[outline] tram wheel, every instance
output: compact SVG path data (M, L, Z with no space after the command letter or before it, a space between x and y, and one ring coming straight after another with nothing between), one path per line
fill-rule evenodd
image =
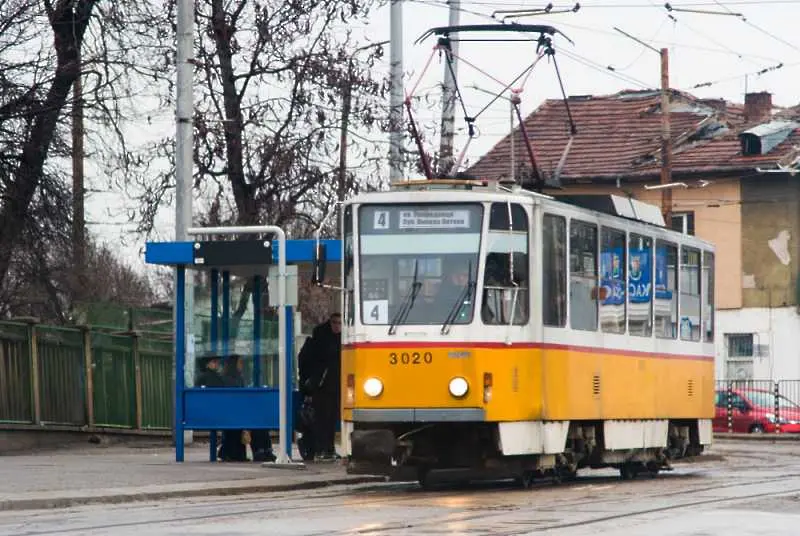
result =
M648 462L646 465L646 469L649 476L653 478L657 477L659 473L661 468L659 462Z
M638 471L636 465L632 463L626 463L620 466L620 476L622 480L632 480L636 478Z
M532 471L525 471L517 480L523 489L530 489L534 486L535 480L535 473Z
M418 482L421 488L426 491L429 491L433 489L433 485L431 477L431 473L430 469L426 468L420 468L418 471Z

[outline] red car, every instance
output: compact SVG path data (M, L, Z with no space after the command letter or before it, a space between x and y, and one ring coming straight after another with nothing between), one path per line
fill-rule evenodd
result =
M717 389L716 394L716 410L713 426L713 432L756 433L775 433L777 421L775 414L775 394L771 390L751 388L744 388L731 390L731 416L732 430L729 430L728 419L728 391ZM800 433L800 406L782 395L778 395L780 429L780 433Z

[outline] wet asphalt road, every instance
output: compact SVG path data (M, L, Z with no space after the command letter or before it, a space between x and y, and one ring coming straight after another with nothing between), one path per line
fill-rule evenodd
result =
M446 488L435 491L423 491L413 484L382 484L258 496L201 499L88 507L59 510L0 513L0 535L55 535L68 534L137 536L188 535L514 535L520 534L597 535L699 536L800 535L800 443L741 442L721 442L711 451L725 458L675 466L675 470L652 479L646 477L623 483L614 471L585 471L573 482L559 485L543 482L531 490L521 490L508 483L483 483L464 488Z

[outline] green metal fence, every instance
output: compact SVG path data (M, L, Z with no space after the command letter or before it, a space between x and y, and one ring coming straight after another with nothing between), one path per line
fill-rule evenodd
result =
M13 323L0 323L0 421L14 423L21 423L32 422L34 418L29 331L29 326L25 324Z
M143 337L137 333L113 334L101 329L56 327L20 322L0 322L0 423L13 424L65 425L79 427L167 430L172 428L173 400L173 349L171 339Z
M173 347L171 333L161 334L151 328L163 320L154 314L154 319L145 332L110 331L108 326L71 328L38 325L32 322L0 322L0 424L66 425L76 427L133 429L138 430L169 430L173 428L174 394ZM277 385L277 356L272 352L262 352L262 384ZM266 321L262 330L263 343L277 338L277 322ZM241 326L249 331L240 331L243 337L252 331L252 323ZM246 360L246 377L250 377L252 361Z

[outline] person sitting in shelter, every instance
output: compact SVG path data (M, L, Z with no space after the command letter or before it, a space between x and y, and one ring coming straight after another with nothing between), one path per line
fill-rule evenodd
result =
M222 433L222 441L217 454L218 458L224 461L247 461L247 453L246 446L248 435L242 430L224 430ZM243 367L243 362L241 358L238 354L231 354L225 361L223 369L222 377L225 387L244 387L245 383L242 371Z
M216 355L210 354L197 359L197 371L194 383L195 387L224 387L224 382L223 378L220 372L220 357Z
M225 461L247 461L247 445L251 445L253 461L261 462L266 461L275 461L276 457L273 452L269 430L227 430L222 433L223 438L218 457ZM244 360L239 354L232 354L225 361L223 376L226 387L246 387L246 382L243 374Z

